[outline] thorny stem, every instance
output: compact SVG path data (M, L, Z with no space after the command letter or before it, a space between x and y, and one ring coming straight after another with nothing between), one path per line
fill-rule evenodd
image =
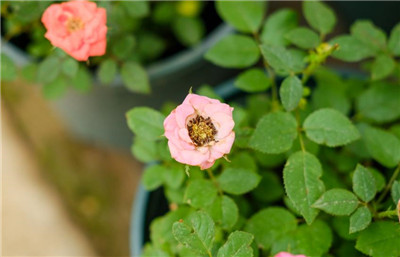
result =
M397 210L392 210L388 211L384 211L376 214L378 215L375 217L380 218L389 218L393 216L398 216Z
M208 174L210 178L217 188L218 190L218 192L222 197L223 193L223 192L220 187L211 170L212 169L206 169Z
M383 192L378 199L376 203L377 206L383 199L384 199L386 195L389 191L391 189L392 185L393 184L395 180L398 176L400 172L400 163L399 163L391 178L389 182L386 186Z
M262 56L263 60L263 63L266 70L271 81L272 98L273 108L275 110L278 102L278 93L277 89L275 73L274 72L270 67L267 61ZM261 40L260 40L258 32L254 32L256 33L253 33L254 38L259 46L260 52L261 50Z
M302 150L302 152L306 152L306 151L302 135L302 130L300 126L301 125L299 125L298 130L299 139L301 148ZM298 107L296 110L296 117L297 123L300 124L301 124L300 119L300 113Z

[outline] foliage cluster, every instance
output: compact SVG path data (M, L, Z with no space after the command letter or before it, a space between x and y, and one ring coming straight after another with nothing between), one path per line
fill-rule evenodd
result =
M169 155L166 139L162 137L164 117L175 107L168 104L161 112L145 107L135 108L127 113L128 125L136 135L132 148L133 154L143 162L157 162L144 170L143 183L149 191L163 186L171 211L151 222L151 240L144 248L143 256L272 256L282 251L309 256L378 256L393 257L400 256L400 226L395 208L400 198L400 94L400 23L387 35L370 21L360 20L351 25L350 34L328 37L336 25L336 15L330 7L321 2L303 2L303 15L309 26L299 26L299 15L291 9L282 9L265 16L268 7L265 2L236 2L216 1L216 8L222 19L237 29L238 33L223 38L206 53L204 58L221 67L246 69L233 81L236 87L246 93L245 104L233 101L236 139L228 161L220 160L207 172L191 166L186 177L184 166L175 162ZM334 70L321 67L328 57L348 62L359 62L368 75L339 74ZM210 88L202 88L199 94L217 98Z

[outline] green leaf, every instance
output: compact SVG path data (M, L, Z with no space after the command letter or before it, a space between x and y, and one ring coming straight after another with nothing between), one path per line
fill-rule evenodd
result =
M144 187L148 190L153 190L162 185L163 183L163 179L164 173L168 172L168 171L164 166L160 165L151 165L145 169L143 175L142 180Z
M369 47L375 51L375 52L384 50L386 47L386 37L385 32L375 26L371 21L365 20L358 20L351 26L350 30L352 35Z
M160 1L158 4L154 5L154 9L152 11L152 19L155 23L162 24L168 24L173 21L176 15L176 5L174 5L168 2L164 2Z
M332 189L325 192L312 206L319 209L323 210L328 213L333 215L344 216L350 215L358 206L359 203L356 196L351 192L347 190L343 189Z
M361 232L357 240L356 245L356 249L367 255L375 257L395 257L400 256L400 225L398 222L384 221L379 221L373 223L365 230Z
M222 228L226 230L230 229L235 225L238 220L239 215L239 211L237 206L235 202L229 197L225 195L221 196L218 196L211 205L206 208L208 212L211 216L215 222L220 223Z
M333 109L326 108L315 111L308 116L304 122L303 126L306 132L307 137L313 141L319 144L324 144L330 147L334 147L344 145L354 141L360 138L360 135L357 129L351 122L348 118L338 111Z
M6 81L11 81L15 79L17 75L17 70L15 65L11 58L6 55L2 53L1 54L1 70L0 72L1 76L1 80Z
M60 72L60 67L61 67L59 58L54 55L51 55L45 59L39 64L38 69L37 79L39 83L49 83L55 80L58 76Z
M392 73L394 69L396 64L394 60L389 56L385 54L382 54L377 56L375 60L372 64L371 76L372 80L380 80L388 76Z
M348 115L351 109L351 101L349 98L347 93L338 89L336 85L335 87L324 85L326 86L319 86L313 90L312 99L312 106L316 109L320 109L327 108L334 109L340 112L345 115Z
M81 66L78 70L75 76L75 77L72 78L71 82L71 86L80 91L81 92L86 92L90 90L93 84L92 81L92 74L88 71L86 67Z
M217 179L218 182L222 190L228 193L238 195L246 193L254 189L258 184L262 178L256 173L248 170L237 168L226 168L223 172Z
M367 206L361 206L351 215L350 219L349 234L354 233L360 231L361 231L367 228L371 222L372 218L372 215L370 211Z
M377 170L373 168L369 167L368 168L368 169L372 174L374 176L376 188L378 192L382 191L386 184L386 180L384 176Z
M276 174L271 172L264 172L261 174L262 178L257 188L252 191L252 194L255 198L256 200L261 202L268 203L274 202L280 200L284 194L284 190L282 184L282 183Z
M366 45L361 41L355 37L350 35L341 35L336 37L329 41L329 44L333 45L338 44L339 48L333 52L332 56L340 60L348 62L357 62L370 57L374 56L375 51Z
M400 102L398 98L400 94L400 87L397 87L391 84L381 82L377 82L372 84L370 88L366 90L358 97L357 102L357 108L361 115L378 123L381 123L393 121L400 117Z
M263 209L252 216L247 222L245 227L245 231L253 234L255 238L257 245L261 247L265 250L267 250L271 247L275 240L284 235L290 232L295 230L297 226L297 222L295 216L285 209L280 207L268 207L270 208Z
M290 156L285 165L283 172L283 177L286 193L291 201L305 219L307 224L311 224L320 211L310 206L324 193L324 185L320 178L322 174L322 168L317 158L312 154L305 152L296 152Z
M297 58L294 53L286 49L282 46L277 46L267 45L263 44L261 47L261 51L264 57L268 63L277 73L282 74L288 74L292 72L298 72L302 70L304 65L303 61Z
M178 242L200 254L205 254L211 257L211 248L213 243L215 232L215 228L214 223L210 216L206 212L202 211L198 211L190 215L185 221L181 222L175 222L172 227L172 231L174 236Z
M145 17L149 14L150 10L150 4L147 2L149 1L121 1L120 3L124 8L127 12L130 17L135 18L141 18Z
M386 167L390 168L396 166L400 161L400 141L397 137L390 133L381 129L371 127L367 127L364 131L363 140L369 152L374 159Z
M174 32L181 43L186 46L192 46L201 41L201 40L205 33L205 28L203 23L199 18L185 17L177 17L174 21L173 26Z
M159 156L157 152L157 147L156 142L147 140L147 139L142 138L138 135L134 140L133 144L131 148L131 151L135 158L142 162L147 163L154 161L159 160Z
M228 239L224 245L218 250L218 254L217 257L253 257L253 250L250 246L254 238L255 237L251 234L245 232L239 231L235 231L229 235Z
M260 151L264 153L275 154L282 153L288 151L292 146L293 142L297 136L297 124L296 120L290 113L278 112L273 112L275 113L270 113L264 116L260 119L252 136L250 139L249 146L254 149Z
M358 237L359 233L354 233L350 234L349 232L350 222L350 217L348 216L333 216L331 224L332 224L335 231L341 239L347 240L349 241L353 241Z
M184 201L188 203L190 205L196 208L201 208L211 204L214 200L217 195L217 189L214 184L210 181L203 179L195 179L197 180L192 180L188 185L185 192Z
M396 56L400 56L400 23L398 23L392 30L389 38L388 45L389 48L392 54Z
M284 46L289 44L288 40L285 38L285 34L289 31L293 29L297 26L298 20L297 14L295 11L288 9L281 9L269 15L264 25L261 35L261 41L266 44L271 45L279 45Z
M249 93L258 92L262 92L269 88L270 86L271 81L267 77L265 73L262 69L257 68L253 68L241 73L235 81L234 84L236 87L246 92L251 92Z
M326 34L330 33L333 29L336 23L336 17L334 12L329 6L324 3L317 1L304 1L303 4L303 12L306 19L310 26L322 34Z
M159 249L152 245L148 243L146 243L143 249L142 256L162 257L170 257L170 255L161 249Z
M316 46L320 44L320 40L319 36L315 32L310 29L303 27L298 27L288 32L285 36L286 40L287 39L293 44L299 47L304 49L308 49L315 48Z
M280 166L286 161L286 157L285 154L267 154L257 151L255 152L255 156L260 165L268 168Z
M233 156L230 163L226 163L229 168L236 168L245 169L250 171L257 172L257 165L255 160L253 156L249 152L245 152L243 151Z
M127 88L129 90L133 92L142 93L147 94L151 92L148 75L145 69L138 64L133 62L127 62L125 63L124 63L121 69L121 74L124 84Z
M166 167L164 174L163 172L163 177L162 177L165 184L166 185L169 187L176 189L178 189L182 183L185 177L184 169L183 169L182 165L178 164L179 165L172 165L168 167Z
M332 224L335 231L341 239L344 239L349 241L353 241L358 237L359 233L354 233L350 234L349 232L350 222L350 217L348 216L334 216L332 220Z
M365 202L368 202L372 200L375 196L376 192L376 188L375 179L371 172L363 166L359 164L358 164L354 172L353 177L353 190L356 195L362 200Z
M262 22L266 8L266 2L262 1L253 2L245 1L216 1L216 8L219 15L222 19L234 27L238 30L242 32L257 32Z
M75 59L71 58L66 58L62 63L62 72L66 75L71 78L75 77L79 69L79 64Z
M393 200L395 204L398 204L400 200L400 182L398 181L394 181L393 185L392 183L391 191L391 195Z
M299 103L301 98L302 98L303 90L302 84L300 80L297 76L290 76L286 78L285 78L281 85L280 90L279 92L283 107L288 111L292 111L293 110L297 107Z
M205 58L211 62L217 65L228 68L244 68L252 65L256 63L260 57L260 53L257 45L255 41L250 37L242 35L230 35L225 37L214 45L205 55ZM225 3L231 3L230 1Z
M116 56L121 60L125 60L128 58L136 43L136 41L135 37L129 34L126 34L116 40L115 40L113 45L112 46L112 53Z
M149 140L153 141L159 139L164 134L163 122L165 118L161 113L151 108L147 107L135 107L126 113L127 121L129 128L139 137Z
M180 219L184 219L193 212L193 209L183 205L174 211L170 211L165 215L157 218L153 220L150 226L150 236L152 244L157 247L163 249L166 244L177 245L177 242L173 235L172 230L173 223L179 221Z
M292 253L293 254L299 254L309 256L325 256L324 254L328 252L331 246L332 242L332 233L330 228L327 224L320 220L316 220L313 224L310 225L304 224L298 227L298 229L289 234L277 239L274 243L271 252L272 254L276 254L283 251Z
M223 102L223 99L218 95L217 95L212 86L205 84L204 83L201 87L196 90L196 93L200 95L209 97L210 98L216 99L222 102ZM235 120L235 124L237 124L236 122ZM174 107L175 109L175 106Z
M110 84L114 79L116 75L117 71L117 63L112 59L107 59L103 61L102 61L97 71L100 82L104 84Z
M68 85L64 77L59 77L57 78L51 82L44 84L42 88L43 96L47 99L56 99L62 96L65 92L68 86Z
M138 44L137 49L134 50L136 51L143 60L144 61L153 60L161 56L166 49L167 47L166 39L156 34L148 32L144 33L139 35L141 36L138 39Z
M37 69L37 65L36 63L32 63L27 65L26 65L22 68L21 73L22 77L28 82L32 83L36 82ZM2 66L1 68L6 68ZM3 71L2 74L4 75Z
M50 3L46 3L39 1L35 1L29 2L31 1L21 2L17 1L13 1L9 3L12 10L13 15L18 21L19 22L26 23L33 22L34 20L39 18L44 11L48 5Z

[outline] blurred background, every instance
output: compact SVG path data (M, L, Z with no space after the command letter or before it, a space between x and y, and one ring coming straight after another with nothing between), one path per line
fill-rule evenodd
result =
M135 105L144 104L159 107L166 101L178 101L187 91L190 86L196 88L204 84L215 85L236 74L237 70L221 70L202 60L202 55L207 48L219 38L219 34L231 33L230 29L226 27L219 30L221 21L216 15L212 2L206 2L198 19L209 20L204 37L189 45L178 44L169 55L164 58L173 56L174 60L167 60L167 65L176 65L175 71L164 76L155 66L150 67L150 85L157 85L152 95L143 97L121 88L116 89L117 93L110 93L114 88L101 85L95 81L93 92L88 92L83 96L70 89L61 98L49 101L44 99L41 88L37 83L25 80L19 72L17 78L11 81L4 79L9 74L2 74L1 93L2 218L2 256L129 256L130 223L132 206L143 166L130 153L131 136L125 124L124 112ZM372 19L375 25L382 28L387 32L399 21L400 2L358 2L328 2L335 10L338 17L338 26L334 33L347 33L352 22L358 19ZM283 7L293 8L301 13L301 2L269 2L268 13ZM10 23L4 15L2 9L2 39L4 36L5 26ZM183 85L172 90L165 87L174 83L179 78ZM2 41L2 53L14 58L5 46L9 41ZM182 63L181 59L190 56L193 60L192 64ZM23 57L17 55L16 60L18 67L18 60L24 62ZM168 98L162 97L164 91L170 91ZM182 70L176 67L184 65L188 68ZM93 102L93 108L83 109ZM108 112L112 108L116 108L117 112ZM175 56L183 51L185 55ZM151 8L158 4L153 2ZM170 2L177 8L176 3Z

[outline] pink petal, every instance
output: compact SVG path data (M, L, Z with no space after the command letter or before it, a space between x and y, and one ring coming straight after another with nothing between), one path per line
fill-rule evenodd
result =
M89 57L89 45L85 44L81 44L83 45L78 49L70 51L71 50L62 49L65 51L74 58L79 61L87 61Z
M67 19L67 17L71 15L63 11L60 4L51 4L45 11L42 16L41 20L48 32L46 32L54 35L54 37L65 37L68 33L65 24L65 19Z
M93 19L96 13L97 6L96 3L87 1L71 1L69 2L65 2L61 4L64 10L66 10L74 14L74 17L78 17L85 23L86 23Z
M232 147L235 137L235 133L232 131L229 135L220 141L219 141L213 146L212 147L212 151L216 151L220 153L227 154L229 153Z
M172 130L176 128L177 128L177 126L175 114L175 110L173 110L166 118L163 123L165 131L166 130Z
M218 104L208 104L204 106L203 111L208 117L209 117L215 114L216 113L223 113L227 115L232 115L233 108L228 105L229 104L220 103Z
M274 256L275 257L306 257L308 256L302 255L293 255L289 253L285 252L281 252Z
M176 120L179 128L186 128L186 124L188 116L192 115L195 112L191 105L185 104L181 104L175 109L176 111Z
M99 41L94 44L91 44L89 50L89 56L101 56L105 54L106 50L106 40L104 39Z
M207 169L211 167L212 167L215 162L216 161L210 162L206 161L208 162L204 162L200 164L200 169L203 170Z
M217 134L216 136L217 140L220 140L227 136L232 131L235 124L233 120L232 115L227 115L223 113L217 113L212 116L211 117L212 120L214 125L215 125L217 130Z
M179 135L180 139L181 139L188 143L193 143L189 136L188 131L186 128L183 128L179 129Z
M209 157L209 152L203 153L200 152L195 150L181 150L175 159L179 162L186 164L188 164L194 166L198 166L202 163L207 161Z

